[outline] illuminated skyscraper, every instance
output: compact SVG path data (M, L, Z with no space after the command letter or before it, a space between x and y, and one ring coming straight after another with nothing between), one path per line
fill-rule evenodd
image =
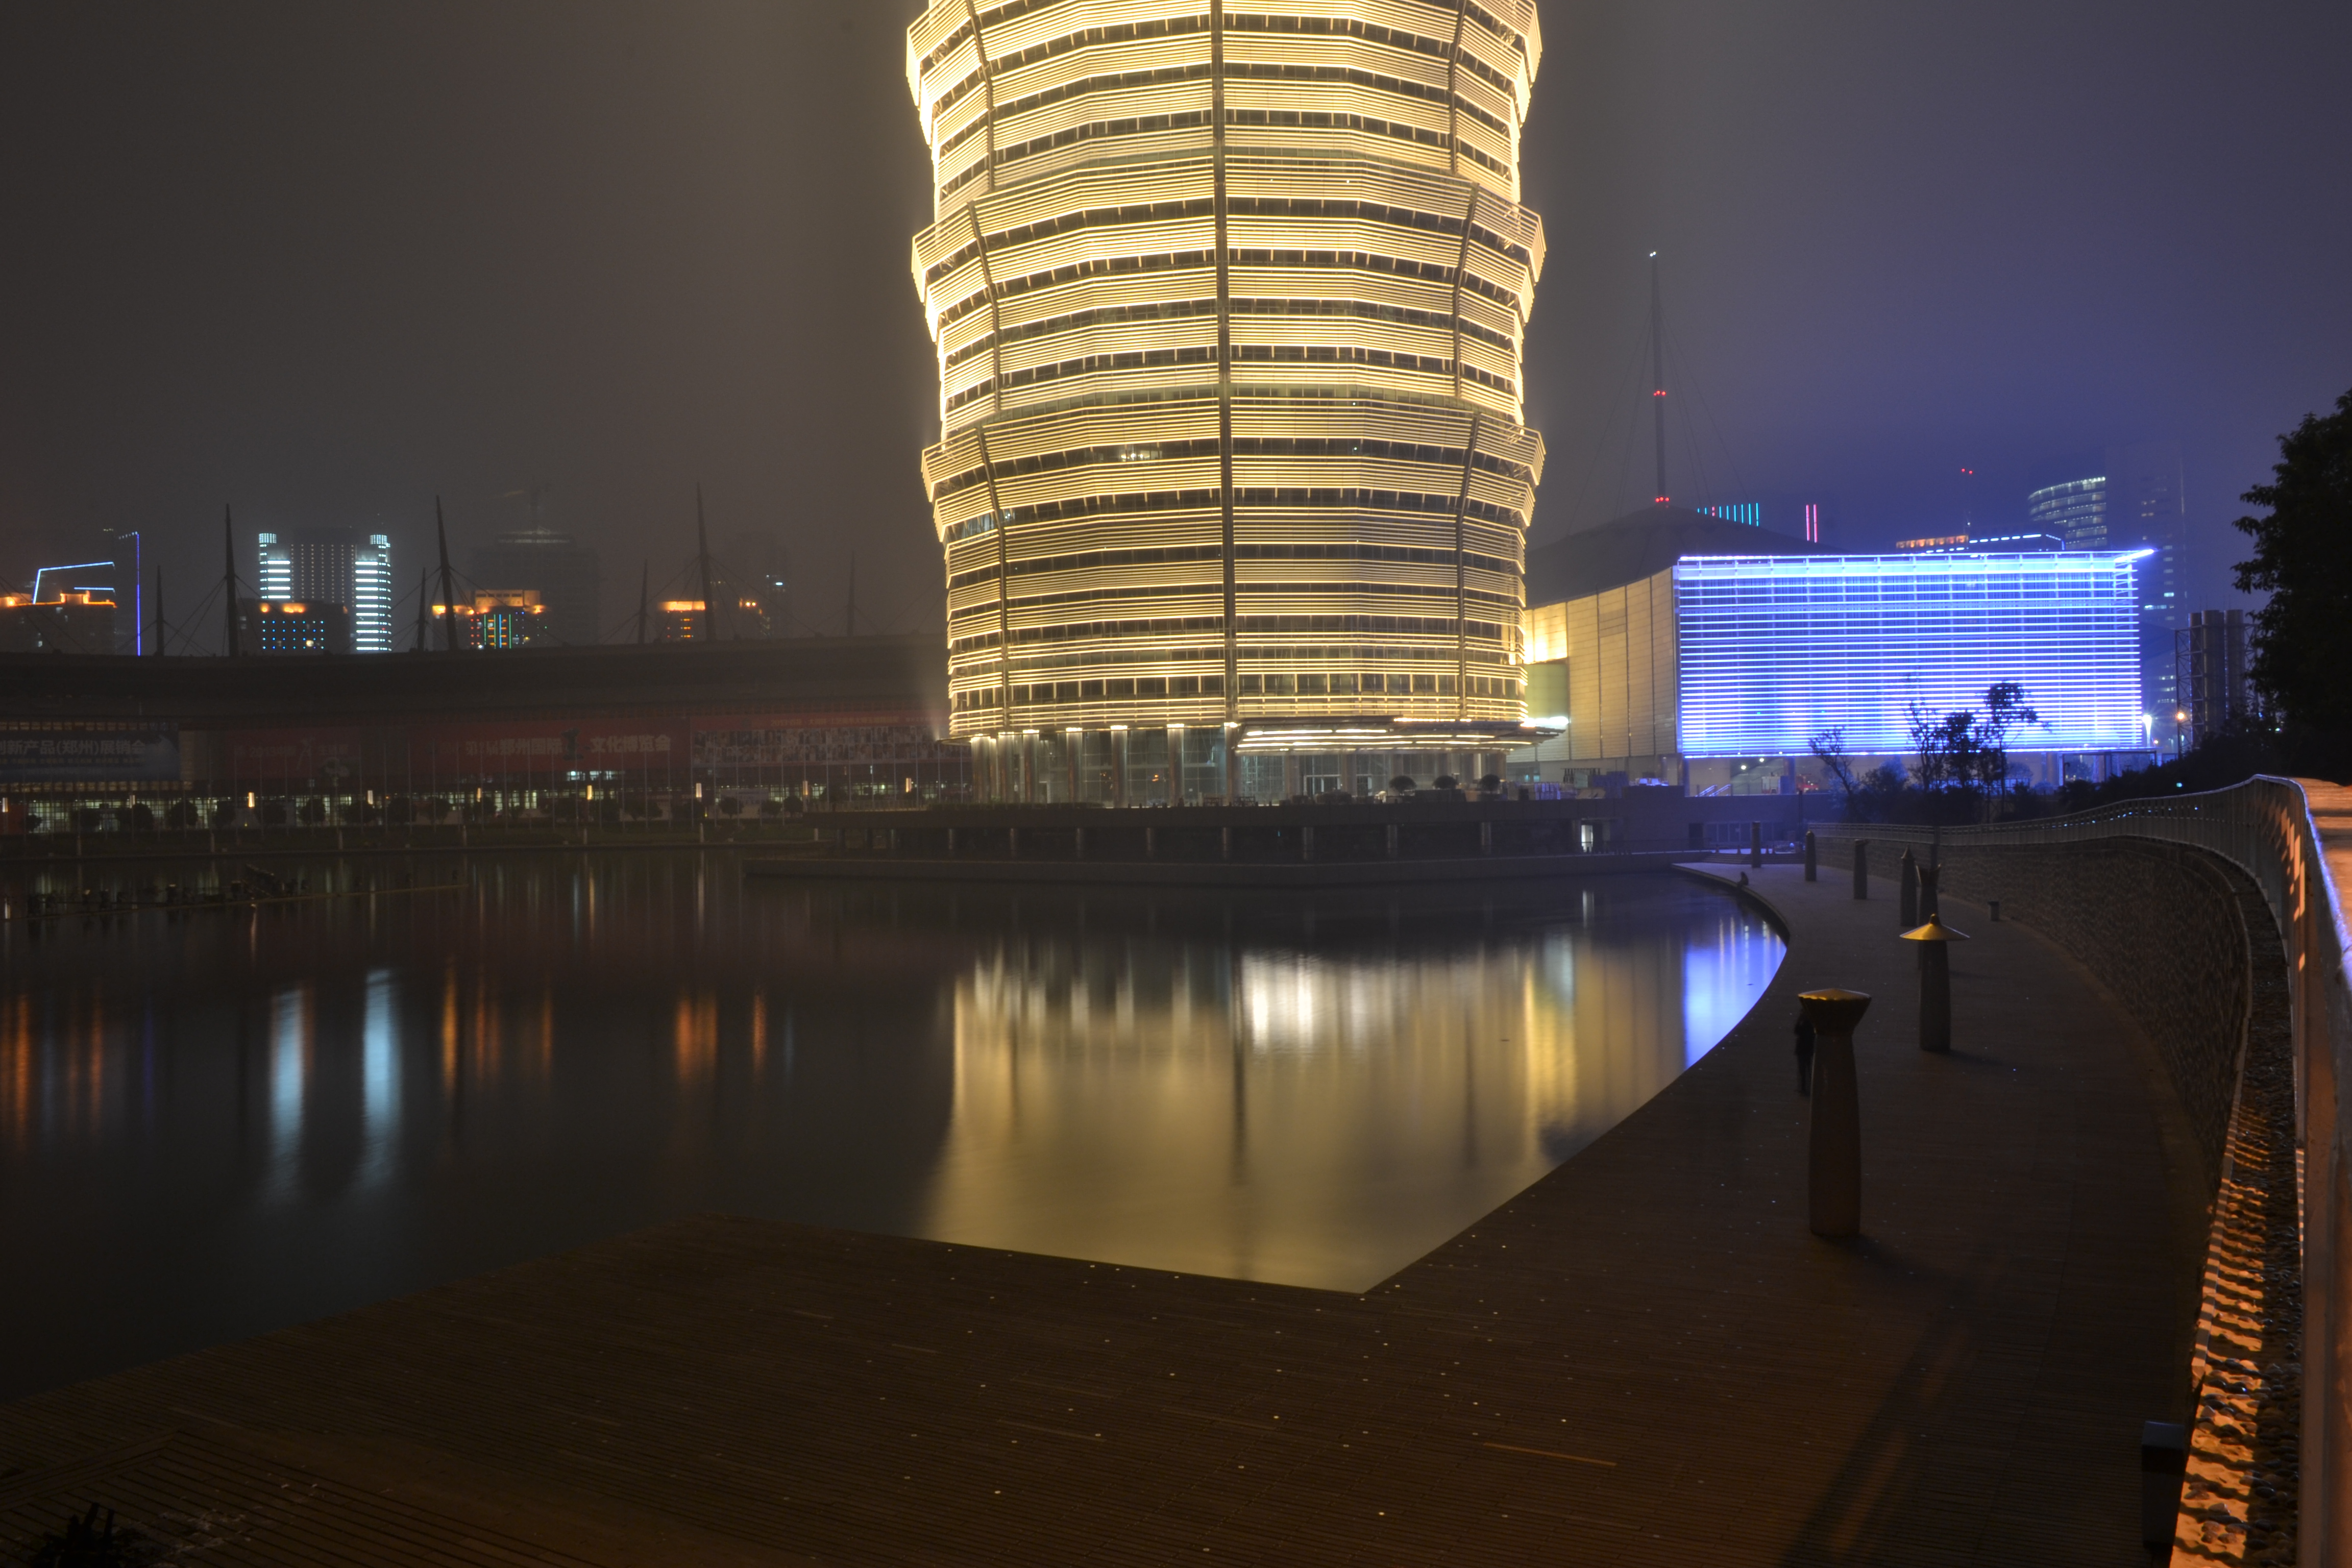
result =
M328 526L257 534L259 598L265 602L340 605L348 613L350 652L374 653L391 651L391 583L388 537Z
M915 238L913 268L940 360L942 437L923 461L946 562L953 732L975 740L986 788L1027 798L1154 798L1244 788L1236 753L1495 752L1523 741L1522 557L1543 446L1521 421L1521 343L1544 249L1540 220L1518 203L1517 142L1540 53L1534 0L1347 0L1233 11L1220 0L940 0L909 30L909 79L934 157L935 223Z

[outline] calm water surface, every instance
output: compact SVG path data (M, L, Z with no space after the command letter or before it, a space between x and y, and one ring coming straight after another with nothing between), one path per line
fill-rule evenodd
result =
M0 925L0 1226L13 1287L0 1295L0 1398L312 1318L693 1212L713 1209L1176 1269L1352 1289L1367 1287L1465 1226L1622 1120L1717 1041L1761 993L1782 952L1770 927L1732 898L1680 878L1606 878L1545 887L1307 895L1058 892L747 883L729 859L648 854L313 863L309 885L462 882L463 889L171 916L156 913ZM186 864L108 872L117 883L194 876ZM64 885L17 877L0 894L19 913L27 888Z

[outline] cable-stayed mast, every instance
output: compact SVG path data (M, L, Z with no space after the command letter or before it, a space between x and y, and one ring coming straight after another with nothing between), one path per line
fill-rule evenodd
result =
M1653 342L1654 434L1655 437L1655 481L1654 504L1663 507L1670 503L1666 460L1666 436L1665 391L1663 358L1663 313L1658 252L1650 252L1652 266L1651 321Z

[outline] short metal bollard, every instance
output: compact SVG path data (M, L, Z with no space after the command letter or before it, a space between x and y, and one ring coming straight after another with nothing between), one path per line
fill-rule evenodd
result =
M1936 921L1939 915L1939 893L1941 865L1937 862L1919 868L1919 896L1918 915L1921 922Z
M1906 847L1898 865L1899 904L1898 909L1899 929L1907 930L1919 924L1918 884L1918 864L1911 850Z
M1759 868L1762 865L1761 821L1750 821L1749 866Z
M1868 843L1867 839L1857 839L1853 842L1852 873L1853 900L1867 900L1868 872L1867 868Z
M1818 881L1818 848L1816 834L1811 830L1807 830L1804 840L1804 880L1810 882Z
M1809 1132L1808 1194L1810 1227L1814 1234L1830 1238L1850 1237L1860 1232L1860 1165L1858 1088L1852 1036L1872 1001L1867 994L1832 988L1801 994L1799 1003L1817 1033Z
M1989 900L1990 920L1993 922L1999 923L2001 919L2001 900L1997 899Z
M1952 942L1969 940L1966 934L1943 924L1932 915L1927 923L1902 934L1901 940L1919 943L1919 1045L1923 1050L1948 1055L1951 1048L1951 1002L1948 949Z

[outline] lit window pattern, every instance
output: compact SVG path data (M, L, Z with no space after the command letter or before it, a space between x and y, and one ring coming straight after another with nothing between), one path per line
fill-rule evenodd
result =
M2110 487L2105 477L2095 477L2034 490L2029 497L2029 519L2033 531L2056 535L2069 550L2097 550L2110 543L2109 519Z
M1357 716L1517 723L1524 716L1520 636L1525 537L1543 458L1540 437L1522 426L1522 342L1545 245L1539 218L1517 203L1518 137L1541 52L1534 0L1328 0L1309 16L1245 0L941 0L909 29L909 79L934 159L935 222L915 238L911 266L939 354L943 437L923 458L949 584L950 676L955 733Z
M352 553L352 643L355 653L392 652L392 571L389 538L383 534L371 534Z
M1678 638L1678 739L1686 756L1804 755L1810 736L1840 726L1850 752L1882 755L1908 752L1911 704L1935 714L1982 707L1984 692L1996 682L2017 681L2042 722L2011 735L2012 750L2091 751L2130 750L2143 743L2132 553L2044 552L2025 554L1785 558L1688 557L1673 569Z

